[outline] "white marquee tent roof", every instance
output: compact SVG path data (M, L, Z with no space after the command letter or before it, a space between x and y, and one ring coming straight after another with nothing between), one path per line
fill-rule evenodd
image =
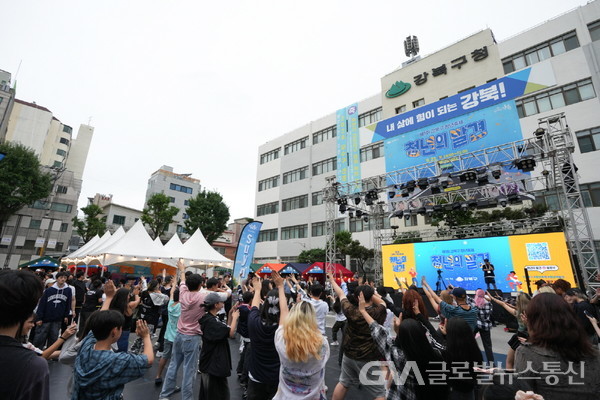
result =
M179 259L187 266L199 267L220 266L227 268L233 268L233 262L214 250L206 240L199 229L183 245L176 234L164 247L161 242L151 239L140 220L126 233L121 226L112 236L107 232L100 238L96 237L75 252L62 260L69 262L83 262L88 264L96 260L104 265L108 265L122 262L141 261L149 261L160 262L174 267Z

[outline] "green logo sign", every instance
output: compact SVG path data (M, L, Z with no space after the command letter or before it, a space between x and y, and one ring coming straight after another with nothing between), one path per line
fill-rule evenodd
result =
M411 88L411 84L410 83L406 83L402 81L396 81L386 93L385 96L388 98L394 98L399 96L405 93Z

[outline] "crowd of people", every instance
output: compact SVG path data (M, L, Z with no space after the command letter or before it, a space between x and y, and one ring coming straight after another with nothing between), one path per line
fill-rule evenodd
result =
M463 288L451 287L438 293L431 288L425 278L408 282L398 279L399 291L377 286L365 279L346 279L330 275L320 281L275 273L268 277L249 276L247 280L234 283L229 275L210 277L188 271L179 263L177 276L160 275L152 278L114 280L100 275L87 278L84 273L12 271L0 271L0 375L6 383L0 386L0 399L49 399L49 358L72 367L68 393L72 400L123 399L124 385L147 374L154 362L158 363L153 384L160 388L159 400L167 400L180 391L181 399L231 399L230 375L236 373L243 399L344 399L351 388L359 388L363 399L562 399L600 399L600 354L598 350L598 308L600 289L591 298L562 279L548 285L542 280L533 296L520 292L513 301L480 289L471 298ZM516 331L510 342L505 366L495 362L492 346L493 307L501 308L516 321ZM339 348L340 376L334 388L325 385L325 372L333 345ZM331 336L327 338L326 318L335 316ZM231 350L239 351L239 362L233 366ZM483 353L476 339L481 338Z

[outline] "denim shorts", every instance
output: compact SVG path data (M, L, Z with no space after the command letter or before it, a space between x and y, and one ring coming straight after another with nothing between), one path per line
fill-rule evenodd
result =
M361 370L368 362L366 361L353 360L344 355L342 360L341 371L339 381L344 387L348 388L359 383L359 377ZM369 384L362 386L362 390L366 392L368 398L386 397L386 391L385 384ZM366 377L372 380L376 380L377 376L372 373L373 368L382 368L377 366L372 366L366 373Z
M167 359L167 360L171 358L173 346L173 342L170 341L166 339L164 341L163 349L163 353L162 358Z

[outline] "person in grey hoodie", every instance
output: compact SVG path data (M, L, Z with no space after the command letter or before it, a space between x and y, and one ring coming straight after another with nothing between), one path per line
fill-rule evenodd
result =
M37 320L36 334L32 345L43 350L46 342L50 345L58 339L59 331L63 322L67 324L71 309L72 297L72 292L66 283L68 273L60 271L57 275L56 282L50 287L45 290L39 301L36 313Z

